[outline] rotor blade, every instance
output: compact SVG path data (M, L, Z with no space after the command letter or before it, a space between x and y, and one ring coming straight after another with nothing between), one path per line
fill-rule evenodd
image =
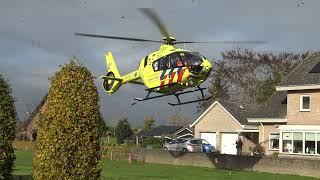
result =
M177 41L179 42L174 42L174 44L183 44L198 43L206 43L221 44L264 44L268 42L264 41L217 41L205 42L189 41Z
M147 39L133 38L123 37L113 36L97 35L93 34L79 33L75 33L75 35L80 36L90 37L97 38L115 39L120 40L136 41L145 42L153 42L162 43L162 41L152 40Z
M171 43L171 41L169 33L164 24L160 18L153 9L149 8L138 8L141 12L151 20L157 27L160 31L162 35L166 37L169 42Z

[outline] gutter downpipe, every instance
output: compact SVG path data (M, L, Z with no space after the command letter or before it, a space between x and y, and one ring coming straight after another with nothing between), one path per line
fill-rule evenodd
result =
M265 130L263 124L261 122L259 123L262 127L262 144L264 148L265 136Z

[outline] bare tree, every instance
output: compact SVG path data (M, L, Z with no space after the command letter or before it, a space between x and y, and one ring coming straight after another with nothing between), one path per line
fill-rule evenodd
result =
M155 125L155 118L152 116L147 116L144 121L144 129L147 130L148 130L154 127Z
M235 50L228 50L221 53L222 59L215 68L212 74L211 84L209 88L209 92L213 97L211 101L204 103L199 103L198 110L201 111L205 110L216 98L225 98L235 102L241 102L241 104L252 105L258 104L264 101L275 91L274 86L281 81L281 78L284 77L302 61L308 54L308 52L304 53L294 53L282 52L278 53L266 52L257 52L250 49L237 49ZM223 93L228 94L223 97ZM215 94L219 89L218 94Z
M185 126L191 123L192 120L188 117L186 117L183 113L181 108L178 108L176 109L170 113L169 119L168 120L168 124L174 126Z

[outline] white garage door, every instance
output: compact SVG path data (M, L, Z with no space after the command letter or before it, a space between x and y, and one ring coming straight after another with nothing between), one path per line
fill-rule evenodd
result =
M209 143L215 147L216 147L216 133L200 133L200 138L203 139L207 140Z
M234 156L237 152L235 142L236 142L238 137L238 133L221 133L221 153L224 154L234 154Z

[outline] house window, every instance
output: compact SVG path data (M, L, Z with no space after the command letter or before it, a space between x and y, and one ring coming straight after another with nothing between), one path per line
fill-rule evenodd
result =
M293 153L303 153L303 132L294 132L293 135Z
M318 132L317 135L317 153L320 154L320 132Z
M310 104L311 96L307 95L304 95L300 97L300 111L310 111Z
M308 154L315 154L316 144L316 133L312 132L306 132L305 135L305 153Z
M282 142L282 152L288 152L288 153L292 152L292 132L283 132L282 137L283 141Z
M269 149L272 150L278 150L279 148L279 138L280 134L278 133L270 133L269 137L270 137L269 145Z
M285 153L294 153L301 154L316 155L320 155L320 132L303 132L299 131L301 132L282 132L282 152Z

